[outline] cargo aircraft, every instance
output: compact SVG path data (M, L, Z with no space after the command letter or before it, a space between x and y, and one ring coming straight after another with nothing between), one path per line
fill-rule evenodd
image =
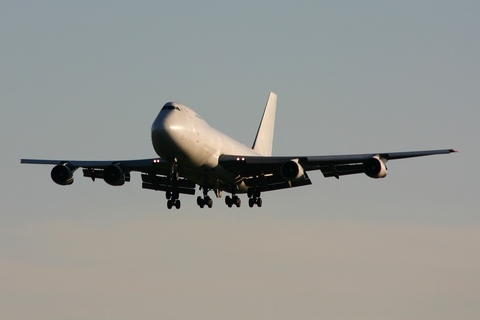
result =
M217 198L222 197L222 192L230 193L225 198L226 205L240 207L241 201L239 194L247 194L249 207L262 206L261 193L280 189L298 187L312 184L306 171L320 170L325 177L339 177L345 175L363 173L372 178L384 178L387 174L386 162L390 160L457 152L453 149L419 151L317 156L272 156L272 150L277 97L272 91L269 96L252 148L248 147L209 126L205 120L193 110L177 102L169 102L165 104L154 121L151 130L151 137L154 150L159 157L139 160L91 161L59 160L21 159L21 163L55 165L51 171L51 177L55 183L63 186L73 184L73 173L79 168L83 168L83 176L93 179L102 179L111 186L120 186L129 181L132 172L141 172L142 188L163 191L166 195L168 209L181 207L179 194L195 195L197 184L204 195L196 197L199 208L212 207L213 201L207 194L212 190Z

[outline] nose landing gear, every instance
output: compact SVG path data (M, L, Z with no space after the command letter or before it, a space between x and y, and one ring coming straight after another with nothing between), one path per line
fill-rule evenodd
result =
M179 176L176 163L176 160L174 160L174 164L172 167L171 173L167 176L168 182L172 189L168 191L167 190L165 194L167 199L167 209L171 209L174 205L176 209L180 209L181 205L181 203L179 199L178 184Z
M179 193L176 191L168 191L164 194L166 194L167 202L167 208L170 209L171 209L174 205L176 209L180 209L181 203L179 199Z
M174 205L176 209L180 209L181 203L179 199L169 199L167 202L167 208L170 209L171 209Z

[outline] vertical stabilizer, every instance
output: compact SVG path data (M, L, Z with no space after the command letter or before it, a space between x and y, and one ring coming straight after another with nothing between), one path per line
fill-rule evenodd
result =
M261 155L266 156L271 156L272 154L273 143L274 129L276 109L277 97L275 93L271 92L267 101L261 122L260 123L254 143L252 149Z

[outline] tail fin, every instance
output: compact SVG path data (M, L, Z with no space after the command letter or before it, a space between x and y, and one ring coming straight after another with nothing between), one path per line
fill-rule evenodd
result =
M252 149L261 155L266 156L271 156L272 154L273 143L274 129L276 109L277 97L275 93L271 92L267 101L261 122L260 123L254 143Z

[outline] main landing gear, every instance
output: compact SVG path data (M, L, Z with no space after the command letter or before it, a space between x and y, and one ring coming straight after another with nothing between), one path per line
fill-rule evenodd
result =
M204 187L203 188L203 198L200 196L197 197L197 204L200 208L204 208L205 204L208 208L212 208L213 204L213 200L208 196L208 188Z
M262 200L260 196L261 194L260 190L256 188L254 190L253 188L248 190L247 194L249 198L249 207L253 207L255 204L259 207L263 206L262 205ZM237 207L241 207L241 200L238 196L233 193L232 192L232 197L228 196L226 196L225 201L226 205L230 208L234 205Z
M261 193L259 189L249 189L247 193L247 194L249 198L249 207L253 208L252 207L256 204L259 207L263 206L262 205L262 201L261 196L260 198Z
M237 208L241 206L241 200L237 195L233 194L232 197L228 196L228 194L225 198L225 202L226 204L230 209L234 204Z

